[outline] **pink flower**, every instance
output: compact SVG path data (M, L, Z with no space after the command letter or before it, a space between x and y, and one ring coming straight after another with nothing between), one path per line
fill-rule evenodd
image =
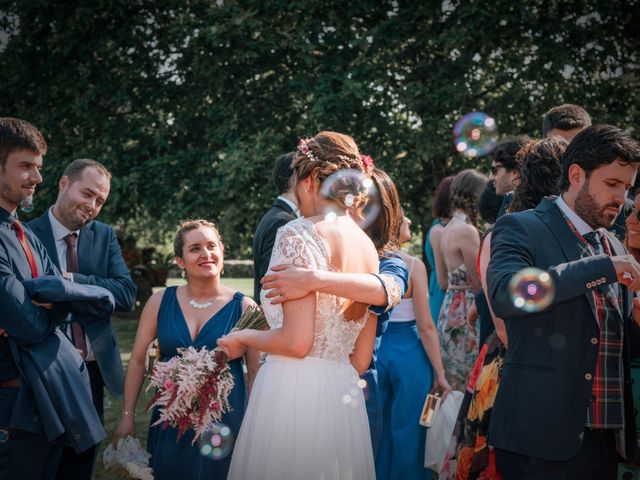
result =
M306 139L300 139L297 147L300 152L306 155L309 151L309 147Z
M361 158L366 171L371 171L374 167L374 162L373 158L369 155L362 155Z

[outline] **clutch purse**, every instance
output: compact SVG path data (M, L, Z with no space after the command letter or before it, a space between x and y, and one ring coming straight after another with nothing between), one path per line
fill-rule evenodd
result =
M429 393L425 399L420 417L419 424L425 427L431 427L434 419L440 406L441 398L438 394L433 394Z

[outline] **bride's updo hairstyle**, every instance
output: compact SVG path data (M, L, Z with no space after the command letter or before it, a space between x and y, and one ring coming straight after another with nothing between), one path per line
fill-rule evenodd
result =
M366 177L370 177L373 166L371 158L361 154L353 138L347 135L330 131L322 131L310 139L300 139L292 166L293 171L292 182L297 182L310 177L321 185L328 177L339 170L350 169L358 170ZM352 185L353 177L346 177L340 181L345 184L331 190L339 193L326 198L337 203L342 207L356 207L366 202L366 195L362 194L356 195L348 205L344 204L345 193L354 193L354 190L358 190L357 186Z

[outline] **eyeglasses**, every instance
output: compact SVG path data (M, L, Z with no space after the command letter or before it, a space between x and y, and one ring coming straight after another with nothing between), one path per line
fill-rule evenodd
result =
M492 175L496 175L498 171L502 168L505 168L504 165L500 164L492 164L490 170L490 171Z

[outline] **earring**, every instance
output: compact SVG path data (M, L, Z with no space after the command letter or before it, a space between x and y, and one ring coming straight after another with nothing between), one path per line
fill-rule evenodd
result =
M182 269L181 272L181 278L184 279L186 278L186 274L184 269Z
M224 275L224 267L223 267L220 274L221 276Z

